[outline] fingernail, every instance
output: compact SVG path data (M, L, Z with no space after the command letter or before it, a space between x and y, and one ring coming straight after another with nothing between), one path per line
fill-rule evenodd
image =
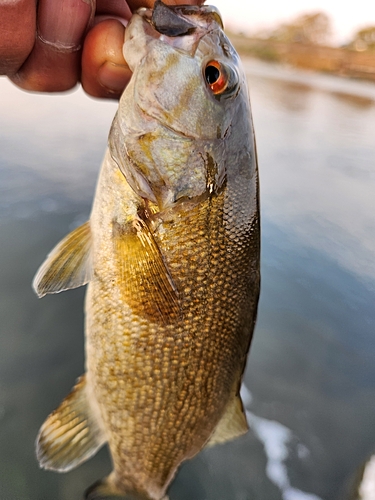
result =
M117 65L109 62L105 62L100 68L98 72L98 81L107 91L111 93L120 94L124 89L128 83L131 77L131 72L128 67L124 66Z
M76 50L79 48L89 22L93 11L93 7L92 3L85 0L64 0L64 2L53 0L45 0L39 3L38 18L38 30L40 38L49 44L62 49L69 50Z

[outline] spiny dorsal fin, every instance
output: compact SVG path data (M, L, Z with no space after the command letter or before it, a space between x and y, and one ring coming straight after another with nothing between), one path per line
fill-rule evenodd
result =
M52 293L56 293L81 286L86 284L90 281L92 272L90 255L91 243L91 237L90 224L89 221L78 227L57 244L37 272L33 282L33 287L38 296L42 297L47 294Z
M130 224L124 226L114 221L113 228L113 238L116 257L121 279L121 287L125 300L136 313L147 317L152 321L168 323L181 315L178 292L158 246L152 233L146 222L139 217Z
M222 443L240 436L248 431L248 425L240 396L238 395L230 400L223 415L206 446L211 446Z
M83 375L77 382L71 393L67 396L56 410L50 414L40 429L36 443L36 452L39 463L42 468L63 472L73 469L94 455L107 440L100 428L89 404L86 392L86 379Z

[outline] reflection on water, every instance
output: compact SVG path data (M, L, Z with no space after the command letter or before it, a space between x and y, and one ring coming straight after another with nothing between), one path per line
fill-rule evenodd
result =
M375 368L375 338L373 334L375 287L374 157L375 85L285 69L249 60L245 62L250 84L261 172L262 232L262 291L258 322L245 379L246 405L252 429L243 439L206 451L184 465L171 489L171 500L317 500L345 500L358 466L374 452ZM85 488L111 469L106 450L76 470L64 475L39 471L34 455L34 438L46 415L61 401L83 370L83 289L37 300L30 288L33 274L55 242L88 217L93 192L115 104L92 101L79 92L64 96L27 95L0 79L1 132L0 137L0 325L0 500L78 499Z

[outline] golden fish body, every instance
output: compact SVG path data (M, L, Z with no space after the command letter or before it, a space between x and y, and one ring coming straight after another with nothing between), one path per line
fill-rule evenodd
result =
M103 163L90 221L73 232L54 249L35 277L34 286L40 296L88 283L86 301L86 375L79 380L73 391L47 419L38 436L37 453L42 467L63 471L76 467L108 442L114 466L110 476L87 491L87 499L116 495L153 500L162 499L180 463L193 456L206 445L218 443L242 434L248 428L238 393L254 326L259 292L259 218L256 156L246 84L236 53L223 33L215 10L208 7L167 8L159 2L153 12L144 8L134 16L127 30L124 53L134 72L131 82L124 93L110 133L109 148ZM164 15L184 33L172 36L162 27Z

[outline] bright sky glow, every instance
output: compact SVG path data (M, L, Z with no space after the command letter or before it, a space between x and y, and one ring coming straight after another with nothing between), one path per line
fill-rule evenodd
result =
M283 21L287 21L302 13L317 11L326 12L331 18L334 31L334 42L339 43L347 42L358 29L368 25L375 25L375 0L357 0L353 3L340 0L266 0L255 2L251 2L247 0L206 0L207 5L211 3L218 7L223 17L226 26L249 33L265 28L273 27Z

